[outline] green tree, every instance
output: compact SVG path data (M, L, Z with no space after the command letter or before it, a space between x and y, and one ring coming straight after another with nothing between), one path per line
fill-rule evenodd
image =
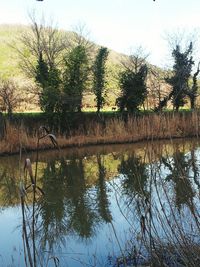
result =
M43 87L41 88L45 88L47 85L48 79L48 75L49 69L47 63L44 61L42 52L40 52L39 58L36 66L35 77L36 81Z
M128 112L132 112L137 111L139 107L144 101L146 97L147 93L146 81L147 73L147 68L146 64L142 65L141 65L139 69L135 71L129 68L125 70L120 74L120 78L119 80L121 91L121 95L117 100L117 104L122 112L125 108L126 108Z
M44 61L43 56L41 51L37 64L36 68L35 77L36 82L40 85L41 89L40 98L40 103L41 109L45 112L49 114L51 114L57 110L58 103L60 96L60 92L59 87L61 82L60 77L60 73L58 69L53 65L49 67L47 63Z
M18 47L14 47L17 51L20 57L20 66L26 75L31 78L35 77L36 65L39 61L42 53L42 56L49 68L52 66L59 68L62 66L63 60L63 56L66 52L69 45L69 35L57 29L52 20L51 19L48 23L45 18L37 18L35 12L29 13L30 25L27 31L25 31L20 35L19 40L23 46Z
M63 64L63 57L69 45L68 40L68 36L63 32L58 30L54 25L52 20L48 23L46 23L44 18L39 19L36 17L33 11L29 16L31 24L29 28L19 37L20 42L23 45L19 47L15 47L20 56L20 66L24 72L28 77L33 78L39 86L36 88L39 89L37 93L39 97L39 103L42 110L47 113L51 114L57 110L57 104L60 98L60 83L61 85L60 71Z
M99 50L94 63L93 70L94 77L93 86L94 92L96 97L97 105L97 111L98 113L103 106L104 102L104 100L103 93L105 85L105 69L106 71L105 65L108 55L108 49L104 47L101 47Z
M190 102L191 109L194 109L195 107L195 102L198 95L198 82L197 78L199 74L200 70L200 64L199 62L196 72L193 74L192 79L192 84L189 88L187 94L189 98Z
M174 59L173 73L172 77L168 78L166 78L166 82L170 84L172 86L172 90L170 94L170 98L172 98L172 103L177 112L179 108L179 107L183 106L186 102L186 97L188 90L189 84L189 80L191 76L192 67L194 63L192 55L193 47L192 43L191 41L189 45L186 50L186 51L182 52L181 49L180 45L176 45L176 48L173 50L172 55Z
M67 55L65 59L65 68L63 84L63 88L62 107L62 111L81 111L83 93L86 88L88 75L89 73L89 64L87 54L84 46L80 45L74 47Z

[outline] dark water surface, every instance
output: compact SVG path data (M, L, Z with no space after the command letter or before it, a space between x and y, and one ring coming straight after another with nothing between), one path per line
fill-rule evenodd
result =
M200 177L200 144L198 140L181 140L175 141L133 144L129 145L101 146L82 149L68 149L61 151L40 152L37 171L37 186L35 198L29 175L24 173L23 164L25 158L30 157L34 174L36 166L36 154L24 154L20 163L18 156L0 158L0 267L17 266L21 267L28 266L61 266L65 267L94 266L138 266L151 262L152 266L200 266L200 219L199 215ZM19 188L28 187L24 200L24 208L20 199Z

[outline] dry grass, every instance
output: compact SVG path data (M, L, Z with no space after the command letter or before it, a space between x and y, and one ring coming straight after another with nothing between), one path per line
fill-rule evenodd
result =
M116 118L110 120L103 125L97 122L89 124L84 132L83 127L82 127L73 134L66 137L58 134L57 139L60 147L75 146L80 146L98 144L107 144L135 142L146 140L153 140L177 138L190 137L198 137L200 134L200 119L197 111L189 114L179 114L181 113L173 114L155 114L147 116L135 117L129 117L125 123L122 119ZM10 125L7 125L7 133L5 139L0 141L0 153L18 153L20 146L27 150L35 150L37 146L37 140L36 136L29 136L23 126L16 128ZM48 140L44 138L39 145L41 149L52 147Z

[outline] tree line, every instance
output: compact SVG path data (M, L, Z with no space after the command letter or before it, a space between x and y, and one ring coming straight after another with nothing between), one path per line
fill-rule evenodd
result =
M109 53L108 47L100 47L96 48L93 43L89 41L83 32L84 28L79 28L78 33L72 32L70 38L66 37L65 33L56 29L53 25L47 27L44 21L37 22L33 14L32 16L31 31L24 33L20 38L23 45L19 48L15 48L20 56L21 68L27 76L33 79L37 88L36 92L31 92L39 95L39 105L42 111L51 116L54 113L63 115L67 112L81 112L83 105L83 94L87 93L89 88L91 88L96 100L96 107L98 114L103 107L107 98L106 91L106 87L108 80L108 73L106 65ZM200 71L199 64L195 69L195 63L193 55L193 42L191 41L184 50L179 43L172 48L173 68L169 71L164 73L164 77L160 77L160 72L147 63L147 57L141 53L125 56L117 76L120 92L116 98L116 104L121 112L125 111L133 113L141 109L147 99L151 97L154 101L153 108L156 111L161 111L166 107L168 103L172 104L173 108L177 111L189 101L192 110L196 107L196 101L198 94L198 76ZM22 96L17 89L17 85L12 81L1 79L0 86L0 108L11 114ZM161 82L168 86L168 90L162 93L161 86Z

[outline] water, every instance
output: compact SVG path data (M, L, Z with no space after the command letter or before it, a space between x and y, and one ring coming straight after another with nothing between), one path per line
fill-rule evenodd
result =
M82 149L67 149L60 152L56 151L40 152L39 157L37 175L37 185L35 201L29 175L24 173L23 162L26 157L30 157L34 172L36 165L36 157L35 153L24 155L21 163L18 156L2 157L0 161L0 267L11 266L61 266L65 267L94 266L136 266L150 262L156 266L163 266L163 262L168 266L199 266L198 255L200 251L199 245L200 229L199 215L200 173L200 146L198 140L177 141L124 145L93 147ZM23 213L19 192L19 183L28 188L25 198L25 208Z

